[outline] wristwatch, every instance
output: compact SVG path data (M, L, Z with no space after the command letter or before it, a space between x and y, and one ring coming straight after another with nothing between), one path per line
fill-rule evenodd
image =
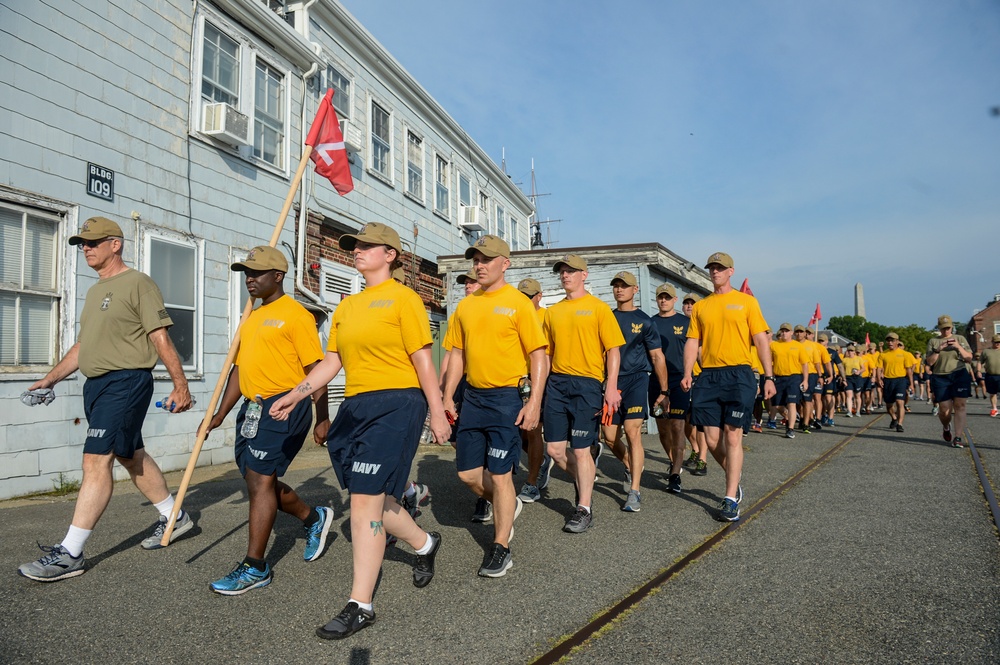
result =
M660 395L667 396L671 395L670 394L669 388L668 390L662 390L660 391Z
M773 376L763 376L764 380L767 381L775 382L775 377Z

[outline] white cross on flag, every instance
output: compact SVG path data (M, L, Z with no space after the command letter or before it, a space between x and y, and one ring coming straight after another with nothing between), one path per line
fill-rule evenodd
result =
M336 190L342 196L353 190L354 186L344 140L332 101L334 91L331 87L321 101L305 144L314 147L309 158L314 162L316 172L329 180Z

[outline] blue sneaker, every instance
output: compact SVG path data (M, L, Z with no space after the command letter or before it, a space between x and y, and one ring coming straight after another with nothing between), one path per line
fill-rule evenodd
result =
M304 560L310 562L319 558L323 554L328 533L333 523L334 517L332 509L325 507L316 507L320 519L310 527L306 527L306 544L304 552Z
M734 522L740 520L739 504L731 499L723 499L719 507L719 511L718 520L723 521Z
M777 429L777 424L775 420L768 420L765 425L766 428L769 429L773 430Z
M224 595L240 595L255 588L267 586L272 581L273 577L270 566L266 564L263 571L254 568L245 562L241 562L230 574L210 584L211 591Z
M541 499L540 491L537 486L525 483L517 497L524 503L532 503Z
M551 469L555 461L546 453L543 457L542 464L540 468L536 484L536 487L540 490L545 490L549 483L551 473Z

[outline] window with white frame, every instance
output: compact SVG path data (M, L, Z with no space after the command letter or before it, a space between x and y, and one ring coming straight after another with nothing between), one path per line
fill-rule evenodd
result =
M482 224L486 230L486 234L490 232L490 204L489 197L485 192L481 191L479 193L479 207L482 212L483 222Z
M59 285L60 275L59 229L62 222L61 215L0 201L0 365L6 370L39 368L54 365L59 351L60 291Z
M372 152L371 159L371 170L392 182L392 165L391 136L392 115L376 102L372 100L371 105L370 123L371 145Z
M320 285L319 294L326 305L334 308L347 296L361 292L365 284L364 277L354 268L333 262L326 259L320 259Z
M250 296L245 284L245 273L241 271L230 271L230 312L229 321L230 339L234 336L239 326L243 311ZM248 249L230 248L230 265L247 259Z
M424 185L423 181L424 167L424 155L423 140L412 131L407 130L406 154L407 170L407 193L421 201L424 201Z
M436 153L435 158L435 201L434 206L435 210L447 216L449 213L450 200L449 177L449 162L440 155Z
M351 80L345 76L336 68L332 65L328 65L326 71L326 88L334 88L334 94L332 102L337 114L338 118L342 120L349 120L351 116Z
M519 227L518 220L512 216L509 217L511 241L510 246L512 251L515 251L519 249Z
M994 334L1000 334L1000 322L994 322Z
M197 371L200 365L201 287L203 274L201 257L203 242L160 229L144 228L143 232L143 253L145 270L160 288L166 308L173 322L168 331L185 370Z
M196 58L200 71L201 85L193 118L199 123L204 123L206 104L226 103L238 113L226 112L227 132L219 139L238 145L244 138L231 138L228 133L229 118L244 116L249 128L245 147L235 146L240 155L249 160L259 161L278 170L287 170L290 99L288 87L289 67L281 63L276 55L264 56L261 45L253 41L250 36L218 17L207 17L203 15L201 23L200 58ZM202 130L203 126L199 124L195 129Z
M496 234L501 238L506 238L505 210L499 203L496 207Z
M472 189L470 180L463 174L459 173L458 179L459 195L459 201L461 205L472 207Z

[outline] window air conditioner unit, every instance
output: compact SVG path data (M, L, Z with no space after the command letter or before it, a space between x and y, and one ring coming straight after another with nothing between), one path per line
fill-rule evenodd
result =
M345 119L340 119L340 126L344 140L345 146L348 151L355 152L361 151L363 147L361 131L355 126Z
M480 232L485 231L488 224L488 220L485 211L476 206L468 206L460 205L459 225L464 231L471 232Z
M247 116L241 113L227 103L212 103L204 105L203 114L202 133L234 146L248 145L249 127L249 120Z

